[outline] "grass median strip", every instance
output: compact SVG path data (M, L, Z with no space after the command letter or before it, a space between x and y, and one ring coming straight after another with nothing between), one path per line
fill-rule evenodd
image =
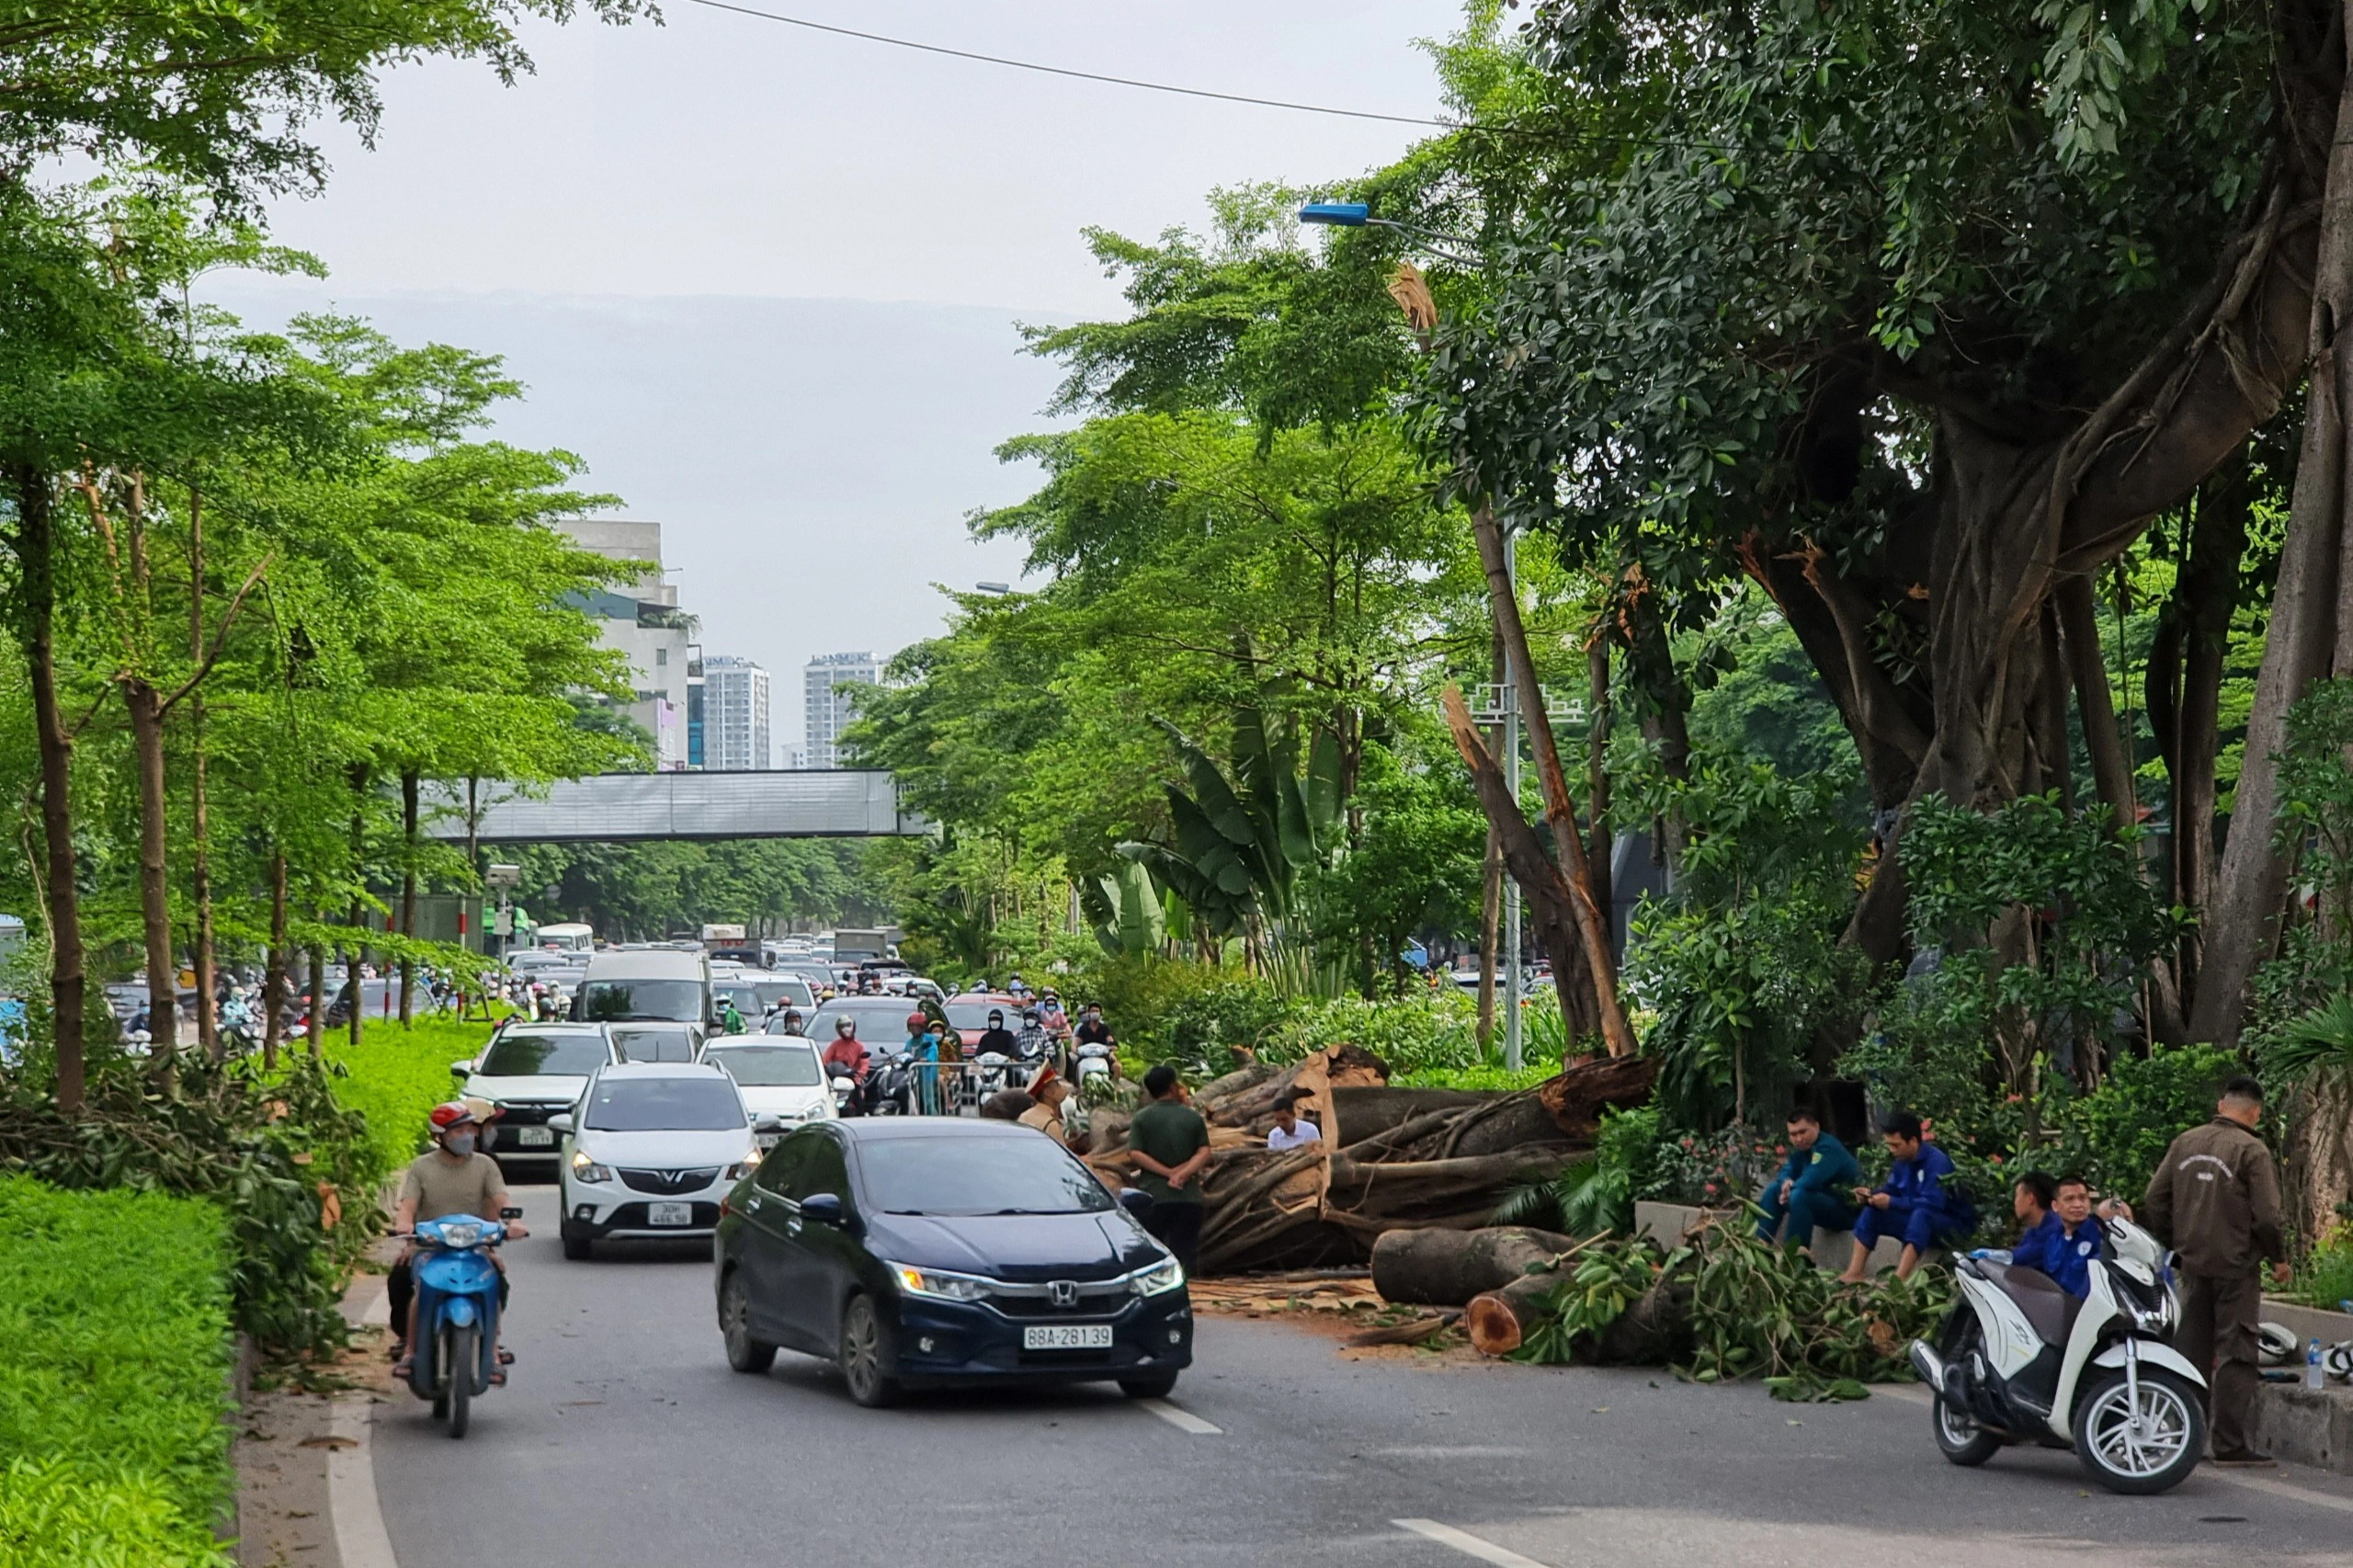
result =
M230 1295L227 1226L216 1208L200 1200L119 1190L63 1192L24 1176L0 1176L0 1568L212 1568L230 1560L215 1547L210 1529L233 1491L229 1449Z

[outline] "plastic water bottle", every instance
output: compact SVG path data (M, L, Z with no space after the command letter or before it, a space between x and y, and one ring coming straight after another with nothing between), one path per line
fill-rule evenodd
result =
M2325 1384L2322 1343L2315 1335L2310 1339L2307 1351L2304 1379L2304 1387L2315 1391L2323 1390Z

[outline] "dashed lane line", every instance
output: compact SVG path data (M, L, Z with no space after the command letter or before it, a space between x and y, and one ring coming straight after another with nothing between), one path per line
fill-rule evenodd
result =
M1222 1429L1166 1400L1154 1398L1138 1402L1142 1407L1189 1435L1222 1435Z
M1455 1528L1427 1518L1402 1518L1390 1521L1396 1527L1445 1545L1467 1556L1500 1568L1548 1568L1545 1564Z

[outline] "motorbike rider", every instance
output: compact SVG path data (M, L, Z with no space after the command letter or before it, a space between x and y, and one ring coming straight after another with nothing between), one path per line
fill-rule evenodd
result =
M2071 1295L2082 1300L2089 1294L2089 1262L2101 1254L2100 1228L2092 1220L2088 1190L2081 1177L2071 1176L2058 1182L2040 1172L2020 1176L2014 1187L2014 1208L2023 1230L2012 1254L2012 1266L2037 1268ZM2072 1222L2067 1210L2075 1210Z
M1902 1238L1904 1244L1896 1273L1899 1279L1908 1279L1925 1255L1936 1246L1967 1235L1976 1228L1977 1215L1952 1180L1956 1170L1950 1157L1926 1138L1926 1124L1915 1113L1896 1109L1881 1119L1882 1140L1893 1160L1888 1180L1877 1190L1852 1189L1863 1207L1855 1223L1853 1254L1841 1279L1851 1284L1862 1279L1877 1240L1883 1235Z
M1024 1008L1021 1025L1016 1035L1016 1056L1026 1062L1035 1062L1044 1059L1051 1043L1042 1024L1040 1009L1033 1005Z
M915 1070L916 1109L919 1114L939 1115L938 1062L940 1056L940 1037L927 1015L920 1011L909 1013L905 1021L909 1035L905 1049L908 1059L917 1064Z
M493 1221L511 1203L504 1176L495 1161L476 1149L483 1124L474 1109L460 1100L435 1106L427 1119L435 1148L414 1160L404 1174L397 1195L392 1234L413 1238L416 1223L464 1213ZM394 1330L395 1377L406 1378L411 1369L416 1313L413 1264L415 1246L411 1241L392 1266L387 1280L388 1303ZM494 1250L488 1254L500 1274L500 1308L503 1315L508 1292L504 1259ZM507 1238L519 1240L529 1233L519 1220L506 1222ZM512 1360L511 1353L502 1348L497 1354L501 1367ZM493 1383L505 1382L504 1369L493 1372Z
M862 1087L868 1074L870 1056L869 1048L856 1037L856 1017L846 1012L835 1017L835 1038L825 1047L822 1060L829 1076L835 1067L846 1068Z
M987 1028L981 1035L974 1049L977 1055L994 1051L1010 1057L1016 1052L1017 1037L1005 1026L1005 1014L1001 1008L991 1008L987 1015Z
M781 1032L786 1035L803 1036L805 1032L802 1015L798 1008L787 1006L781 1016Z

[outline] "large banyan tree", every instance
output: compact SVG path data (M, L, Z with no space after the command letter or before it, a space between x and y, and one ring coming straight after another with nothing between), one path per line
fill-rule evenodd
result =
M1552 107L1492 140L1552 138L1582 169L1503 225L1487 308L1439 332L1435 403L1468 487L1580 558L1616 569L1632 625L1700 613L1722 583L1745 574L1769 592L1807 649L1858 744L1873 803L1893 833L1907 805L1933 793L1984 807L2066 786L2072 695L2106 803L2129 814L2131 777L2093 630L2091 584L2155 518L2209 491L2202 516L2243 515L2250 442L2269 425L2290 426L2268 472L2295 461L2291 403L2310 382L2302 454L2237 809L2244 832L2189 899L2205 906L2204 971L2194 995L2162 999L2160 1031L2234 1036L2246 974L2267 949L2284 877L2270 851L2271 768L2286 703L2337 665L2347 373L2336 352L2353 245L2345 7L2317 0L1545 0L1523 31ZM1899 858L1881 856L1849 937L1884 957L1904 939ZM2211 770L2218 657L2193 671L2169 740Z

